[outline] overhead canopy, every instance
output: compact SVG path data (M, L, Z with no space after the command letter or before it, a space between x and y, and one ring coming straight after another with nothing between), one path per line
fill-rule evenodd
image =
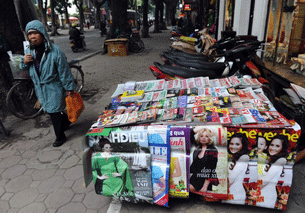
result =
M69 17L69 20L78 20L78 18L76 17L71 17L73 16Z

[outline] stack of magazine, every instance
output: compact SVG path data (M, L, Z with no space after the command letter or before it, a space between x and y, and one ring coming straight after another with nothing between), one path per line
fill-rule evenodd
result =
M159 80L136 82L127 82L118 86L112 97L112 101L89 130L83 142L84 152L83 162L86 187L93 180L96 193L117 198L122 201L138 203L143 202L168 207L170 203L170 197L188 198L191 192L200 195L207 201L235 204L257 206L282 210L286 209L292 181L292 170L297 149L297 143L301 134L301 127L293 121L288 120L277 111L265 95L257 79L243 79L232 77L211 80L207 77L185 79L177 79L169 81ZM126 93L131 94L143 93L137 97L123 99Z
M267 128L282 127L291 126L287 119L279 113L265 95L257 79L252 79L232 77L211 80L207 77L197 77L199 78L177 79L169 81L159 80L152 81L134 82L134 90L123 91L127 88L130 88L130 82L126 82L127 85L120 84L112 96L112 100L107 109L99 117L94 126L103 127L109 127L151 123L158 123L174 125L188 124L211 125L219 124L224 125L236 125L253 126Z
M115 197L123 201L138 203L143 202L168 207L170 203L170 197L188 198L190 192L201 196L208 201L273 208L282 210L286 209L292 181L293 167L298 140L301 133L301 127L294 123L293 127L279 128L275 129L265 128L226 127L219 125L170 126L164 125L144 125L109 128L93 128L88 131L83 144L84 148L84 154L83 161L86 187L93 180L96 193L106 196ZM281 147L279 150L273 147Z

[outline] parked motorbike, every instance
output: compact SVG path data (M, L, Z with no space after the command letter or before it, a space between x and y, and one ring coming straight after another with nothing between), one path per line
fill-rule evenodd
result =
M85 50L86 48L86 44L84 38L85 40L85 36L81 35L80 38L80 39L77 43L75 40L71 40L70 39L69 44L73 52L76 52L80 50Z
M103 36L106 35L107 35L107 28L102 28L104 29L100 30L100 34L102 38Z
M206 55L213 51L208 48L213 45L214 41L208 33L207 29L202 29L204 30L198 31L198 38L196 38L181 36L179 38L175 38L173 37L169 40L171 40L170 50L178 50L183 52L192 53L201 53ZM192 42L186 41L188 40L184 38L190 38L188 39L193 41Z
M237 47L224 53L222 57L219 57L217 61L213 62L206 62L194 61L188 62L185 59L184 67L179 65L172 66L168 64L161 65L160 63L155 63L155 66L151 66L150 69L155 77L163 79L170 80L176 78L186 78L203 76L207 76L212 79L217 78L225 77L235 75L241 77L244 75L250 75L257 78L264 77L263 75L253 62L254 55L256 55L256 51L259 47L258 42L251 45L245 45Z

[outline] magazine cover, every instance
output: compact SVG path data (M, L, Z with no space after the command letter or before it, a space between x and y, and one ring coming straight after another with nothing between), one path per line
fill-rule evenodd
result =
M189 198L189 166L190 144L190 127L170 127L170 147L171 151L170 166L169 192L169 195L172 197Z
M227 141L227 129L221 126L213 125L215 126L209 125L211 126L193 126L191 130L191 136L192 146L190 156L190 192L192 192L209 198L216 199L227 199L227 151L226 147Z
M152 156L152 162L151 166L152 172L153 196L155 204L168 207L169 191L169 177L170 155L170 145L169 141L170 135L170 127L165 125L151 125L147 127L148 139Z
M293 171L293 166L296 154L297 143L300 136L301 127L296 123L293 127L288 128L270 129L260 129L260 134L264 143L264 149L262 153L258 155L258 195L257 206L269 208L273 208L285 211L288 200L292 181Z
M150 150L152 155L152 159L151 166L152 174L153 198L154 204L162 206L168 207L169 195L169 185L168 183L169 179L169 175L170 153L170 145L168 144L158 144L150 143Z
M257 197L257 137L258 129L249 129L237 127L227 127L228 137L228 169L228 200L224 200L221 202L233 204L248 205L256 205Z
M91 145L93 152L91 162L93 179L96 193L107 196L117 197L121 200L137 203L140 202L144 202L153 203L151 173L151 156L148 144L148 132L143 127L139 126L140 127L131 127L113 128L110 132L108 137L98 135L96 136L88 136L88 144Z

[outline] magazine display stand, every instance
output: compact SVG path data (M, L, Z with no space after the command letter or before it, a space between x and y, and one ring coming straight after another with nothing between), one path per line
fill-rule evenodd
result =
M84 174L86 186L93 180L95 187L96 193L135 203L142 202L168 207L171 197L188 198L190 192L203 196L205 200L209 201L243 205L250 205L285 210L288 200L292 179L292 170L296 154L298 141L301 134L301 128L296 122L288 120L276 110L261 89L262 85L255 79L240 79L233 77L211 80L206 77L185 79L177 79L169 81L157 80L138 82L128 82L119 85L112 96L112 101L91 127L86 135L83 143L84 151Z

